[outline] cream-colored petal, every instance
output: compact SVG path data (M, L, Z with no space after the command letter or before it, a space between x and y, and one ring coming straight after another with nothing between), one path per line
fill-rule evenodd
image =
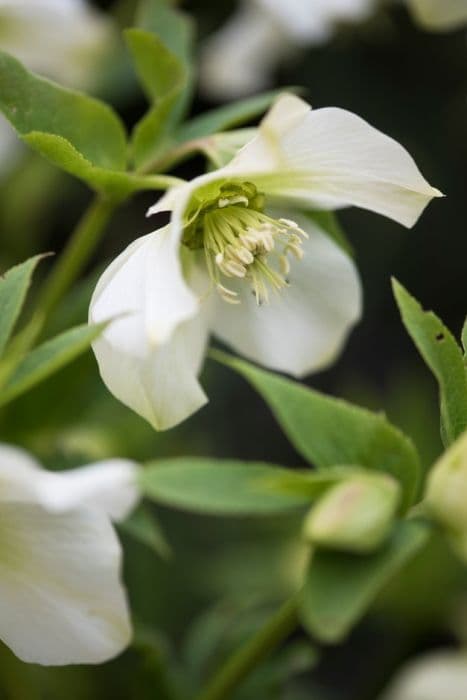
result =
M222 172L223 177L250 178L255 184L272 197L311 208L334 209L346 206L358 206L387 216L407 226L413 225L431 199L442 194L424 179L408 152L399 144L350 112L336 108L325 108L311 111L302 100L285 95L261 124L255 139L245 146Z
M157 430L164 430L173 427L187 418L206 403L207 398L197 378L205 348L208 331L200 316L179 326L169 342L157 348L149 349L146 357L137 357L127 354L103 338L99 339L93 346L102 379L114 396L145 419Z
M95 463L78 468L57 473L42 471L43 478L38 485L37 500L43 507L52 512L62 512L83 506L106 514L114 521L120 521L126 518L136 505L140 496L137 484L138 472L138 465L130 460L118 459L112 459Z
M427 654L407 664L391 684L389 688L379 700L464 700L467 696L467 654L447 649Z
M426 29L434 31L448 31L467 24L467 0L407 0L410 9L413 14L415 19Z
M341 21L356 21L365 18L374 5L376 0L289 0L285 3L280 0L256 0L284 29L290 39L303 45L319 43L329 38L332 33L334 23Z
M172 335L169 341L156 347L146 342L142 354L136 355L127 352L124 344L115 341L105 333L100 336L93 346L102 379L114 396L148 421L156 430L165 430L181 422L206 403L207 399L197 379L203 360L207 341L211 306L206 277L197 267L193 266L189 275L190 283L199 291L200 305L198 314L192 319L179 325Z
M111 263L98 282L90 304L89 319L92 324L115 318L103 334L107 341L129 355L145 357L148 351L147 346L155 347L166 343L180 324L197 314L199 305L197 298L185 281L180 260L180 233L170 225L136 240Z
M246 0L228 22L206 40L202 49L200 63L200 82L202 91L215 99L234 99L262 89L268 85L275 65L291 51L290 40L286 30L274 15L251 0Z
M60 472L51 472L46 470L24 450L10 445L0 443L0 502L17 502L37 504L52 512L62 512L81 507L86 507L106 514L112 519L117 521L126 517L136 504L139 497L137 482L139 466L133 461L122 459L111 459Z
M264 366L300 377L323 368L332 363L340 352L351 329L361 315L361 289L358 274L353 261L330 238L308 219L294 212L282 212L283 216L294 220L310 235L303 245L305 255L301 261L291 260L290 287L271 294L269 303L258 306L246 280L235 285L229 284L240 296L242 303L234 306L217 299L213 330L216 335L239 353Z
M121 552L119 543L107 517L94 511L78 510L63 514L51 514L39 506L22 503L2 503L0 510L0 637L23 661L49 665L64 665L80 663L101 663L120 653L129 642L131 633L128 610L120 578Z

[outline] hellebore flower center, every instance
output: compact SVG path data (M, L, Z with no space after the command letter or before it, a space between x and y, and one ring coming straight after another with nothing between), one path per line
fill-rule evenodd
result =
M275 219L265 213L265 195L257 190L252 182L229 182L220 186L215 196L200 198L198 192L187 210L183 234L182 243L192 250L203 249L209 276L223 300L232 304L240 303L238 293L229 288L224 278L243 278L249 282L258 304L268 303L270 289L278 291L290 284L287 278L290 268L288 255L292 253L299 261L303 256L302 239L309 237L295 222L284 218Z

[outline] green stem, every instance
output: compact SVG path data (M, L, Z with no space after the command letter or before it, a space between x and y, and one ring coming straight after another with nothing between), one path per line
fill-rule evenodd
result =
M111 200L96 196L91 204L78 223L69 240L65 249L57 262L39 295L37 302L37 310L34 318L37 325L36 337L62 298L79 275L88 261L103 233L108 222L119 203Z
M293 598L284 604L264 627L241 648L233 654L208 683L204 690L197 696L196 700L227 700L244 679L288 637L298 624L297 601Z

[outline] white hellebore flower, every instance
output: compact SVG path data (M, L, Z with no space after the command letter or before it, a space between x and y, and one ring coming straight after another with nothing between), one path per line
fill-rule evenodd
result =
M22 661L51 665L104 662L123 650L130 640L131 630L125 594L120 578L121 548L111 522L125 517L137 502L136 472L137 467L133 462L115 459L60 473L46 472L27 452L0 443L0 637Z
M149 212L172 210L170 225L134 241L104 272L91 299L90 323L116 318L93 345L102 378L113 394L159 429L168 428L183 420L207 401L197 380L210 330L240 353L264 366L300 377L328 365L337 356L348 333L361 314L361 287L353 261L303 210L359 206L385 215L411 227L432 197L441 195L424 180L411 157L401 146L352 113L334 107L312 111L306 103L292 95L282 95L262 122L255 135L225 167L171 189Z
M338 22L359 21L366 17L376 0L283 0L243 0L230 20L205 42L201 56L200 73L201 86L205 93L217 99L235 98L252 93L269 85L274 67L293 52L296 47L320 44L330 39Z
M420 24L424 28L431 31L449 31L467 23L467 0L407 0L409 6L415 18Z
M467 653L446 649L427 654L415 661L408 664L399 674L381 700L465 700L467 696Z

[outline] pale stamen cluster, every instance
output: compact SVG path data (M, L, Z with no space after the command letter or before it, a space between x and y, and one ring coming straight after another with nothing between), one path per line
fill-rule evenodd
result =
M217 208L212 208L205 214L203 223L204 233L203 237L205 256L209 274L222 298L227 302L235 304L240 302L238 293L223 284L222 277L242 279L248 279L258 304L268 302L270 289L278 291L289 285L287 278L290 269L289 254L300 260L303 256L302 241L308 235L293 221L282 218L275 220L261 211L249 208L249 199L241 195L235 195L231 197L220 197L217 201Z

